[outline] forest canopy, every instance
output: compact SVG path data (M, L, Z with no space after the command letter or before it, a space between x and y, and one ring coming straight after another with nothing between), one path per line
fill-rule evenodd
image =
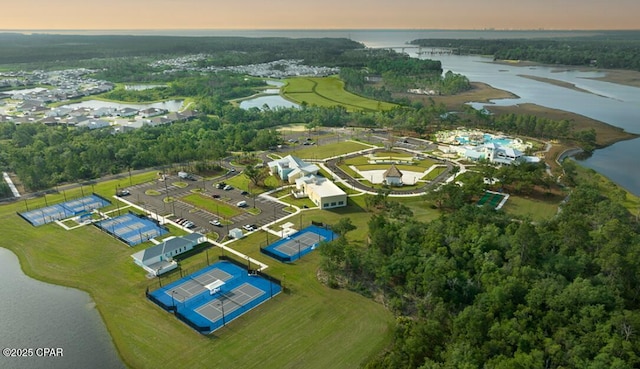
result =
M470 54L483 55L491 55L497 60L523 60L543 63L582 66L592 66L613 69L626 69L640 71L640 40L637 32L605 32L598 35L587 37L577 37L558 39L554 38L526 39L420 39L412 41L411 44L427 47L447 48L460 55Z
M640 299L640 240L638 223L619 203L601 195L599 189L589 186L578 186L557 217L544 223L534 224L526 219L515 220L509 215L489 208L469 205L427 223L415 218L408 209L399 210L400 205L379 207L380 211L372 216L368 228L368 245L364 247L351 242L344 236L320 249L330 286L340 286L383 299L397 317L393 344L388 350L367 364L367 368L632 368L640 366L640 314L637 309Z

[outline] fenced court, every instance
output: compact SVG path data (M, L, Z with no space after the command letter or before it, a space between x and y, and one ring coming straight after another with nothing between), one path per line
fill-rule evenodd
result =
M187 324L201 333L208 334L223 326L276 295L282 291L281 283L276 279L267 276L259 272L250 272L239 263L228 261L219 261L177 281L171 283L152 292L147 292L147 297L165 310L174 312L176 316Z
M485 191L485 192L476 205L481 206L486 204L493 208L497 210L503 207L510 195L491 191Z
M131 247L154 238L168 233L167 229L161 226L155 221L143 216L130 212L121 216L104 220L94 223L95 226L126 243Z
M259 249L262 253L282 262L289 262L297 260L312 251L324 241L330 241L338 237L335 233L330 230L318 226L312 225L304 229L265 247Z
M110 205L110 201L96 194L92 194L92 195L41 208L29 211L18 213L21 217L30 223L34 226L38 226L71 217Z

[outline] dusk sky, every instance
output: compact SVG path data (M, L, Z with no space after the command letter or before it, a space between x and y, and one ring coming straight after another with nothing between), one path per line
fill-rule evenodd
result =
M640 29L640 0L409 0L327 0L319 1L297 0L251 0L231 1L209 0L112 0L108 1L74 0L20 0L7 2L3 7L1 29L229 29L481 29L485 28L510 29Z

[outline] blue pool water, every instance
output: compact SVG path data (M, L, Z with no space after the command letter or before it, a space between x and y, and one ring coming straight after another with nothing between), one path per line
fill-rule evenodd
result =
M513 141L512 139L504 138L496 138L489 134L484 134L483 137L484 144L490 143L494 143L503 146L507 146L511 145ZM456 141L463 145L469 144L470 140L469 140L468 136L459 136L461 137L456 137Z

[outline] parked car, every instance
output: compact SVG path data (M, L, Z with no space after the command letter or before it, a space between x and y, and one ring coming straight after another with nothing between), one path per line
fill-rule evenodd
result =
M229 185L225 185L223 188L223 190L228 191L233 189L233 187Z
M240 201L237 203L237 207L243 208L248 206L247 202L245 201Z
M243 191L242 190L241 195L245 195L245 196L249 194L247 191Z
M222 197L218 194L212 194L212 197L217 199L218 198Z
M244 230L251 232L249 231L253 231L257 229L252 225L248 224L247 225L243 225L243 229L246 229Z
M117 196L124 197L124 196L128 196L130 195L130 191L128 190L121 190L117 192Z
M219 220L215 219L216 220L211 220L208 222L212 225L220 227L222 226L221 222Z

